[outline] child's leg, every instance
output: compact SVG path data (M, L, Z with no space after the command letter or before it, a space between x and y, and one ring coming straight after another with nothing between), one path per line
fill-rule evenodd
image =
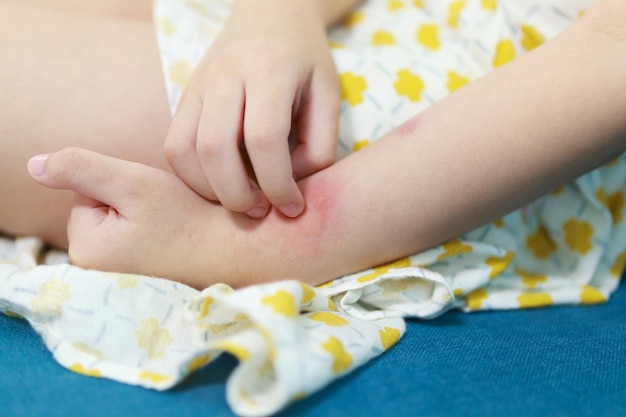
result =
M155 38L151 24L134 20L120 20L68 13L14 3L0 2L0 68L0 230L12 234L41 236L53 244L66 245L65 226L72 195L47 190L33 182L26 172L26 161L35 154L52 152L67 146L80 146L124 159L134 160L162 168L168 168L161 149L169 118Z
M117 17L144 20L151 20L152 14L152 6L153 0L134 0L130 1L126 0L61 0L8 0L10 3L35 6L39 6L62 11L69 11L84 14L88 14L103 17Z

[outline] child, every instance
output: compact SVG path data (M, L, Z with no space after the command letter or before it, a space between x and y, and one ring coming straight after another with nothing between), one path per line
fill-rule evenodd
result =
M217 38L215 51L210 48L194 76L167 136L166 148L175 176L158 152L167 128L164 98L148 92L155 85L154 56L147 52L148 35L145 24L73 16L2 3L2 14L41 21L51 57L61 53L81 69L73 69L71 79L55 79L56 92L34 63L20 62L1 83L8 86L12 102L1 104L9 116L14 109L28 108L28 117L10 117L2 138L22 137L17 150L21 157L73 145L93 151L72 148L30 159L29 170L37 182L50 188L68 189L77 193L70 220L69 249L73 261L81 266L170 277L201 288L219 280L237 286L294 276L312 285L422 251L499 217L620 156L626 148L626 108L623 52L626 9L619 1L601 0L588 9L584 16L555 39L455 92L363 149L326 168L329 145L336 129L331 123L336 112L326 55L315 48L307 70L284 76L287 96L276 99L278 80L260 83L269 90L258 92L259 102L248 108L241 114L243 93L230 78L233 71L215 65L223 37ZM12 180L1 186L10 203L0 214L0 227L13 234L37 234L56 244L64 244L61 229L70 206L66 196L35 191L22 180L15 180L16 166L11 161L1 177ZM9 29L1 25L2 37L13 40L9 58L22 56L31 36L15 17ZM305 142L300 153L286 154L289 127L285 122L285 108L296 111L298 140ZM248 181L238 155L238 140L242 133L260 188ZM229 29L246 27L243 0L238 2L222 34L238 39ZM14 85L25 69L30 74L28 88L42 87L45 99L22 93L27 88ZM202 97L214 78L234 86L209 100ZM299 95L303 86L314 88L317 62L324 68L319 95ZM294 19L301 15L277 0L263 5ZM50 107L58 96L79 124ZM284 109L270 124L254 111ZM257 67L237 62L226 51L225 62L253 73ZM104 89L102 96L92 88L97 84L123 86L120 92ZM131 102L133 111L122 115L115 105ZM314 103L318 97L331 104L327 114ZM218 123L205 123L205 103L208 116L219 111ZM24 128L35 114L42 117L36 128ZM261 20L269 32L283 21ZM53 35L53 22L63 26L68 33ZM94 39L69 35L85 29ZM321 13L329 23L342 13ZM287 177L292 169L298 181L296 188ZM53 59L47 73L62 69ZM72 46L50 51L62 41ZM116 152L112 142L125 144L125 148ZM266 75L283 67L268 65ZM124 135L109 129L124 126ZM258 137L249 126L260 126ZM102 69L102 62L119 67ZM75 57L76 50L92 55ZM239 46L253 39L243 36ZM33 208L45 207L45 216Z

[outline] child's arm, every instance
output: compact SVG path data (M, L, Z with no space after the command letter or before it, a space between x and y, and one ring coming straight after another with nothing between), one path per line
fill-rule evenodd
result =
M299 182L308 204L306 212L292 220L273 210L262 222L200 200L170 175L154 169L74 151L58 153L48 160L44 174L35 177L42 185L75 190L115 207L118 212L97 211L107 222L93 222L89 228L80 219L94 212L80 205L71 218L70 253L83 266L148 273L178 279L201 288L219 280L237 286L285 278L298 278L313 284L415 253L465 232L522 205L623 153L626 148L626 39L620 26L603 26L604 4L623 4L607 1L590 10L582 20L556 39L463 88L368 147ZM101 180L94 172L109 178L125 177L121 184ZM135 249L116 247L119 241ZM136 174L128 174L127 163Z
M247 212L251 217L262 218L273 204L288 217L295 217L303 211L305 202L294 178L302 178L328 166L334 161L337 138L340 101L338 79L326 37L326 28L356 4L359 0L236 0L230 18L201 61L176 113L165 143L165 152L172 167L187 184L203 196L237 212ZM240 152L244 142L260 189L250 179ZM290 152L288 141L290 134L296 139L296 147Z

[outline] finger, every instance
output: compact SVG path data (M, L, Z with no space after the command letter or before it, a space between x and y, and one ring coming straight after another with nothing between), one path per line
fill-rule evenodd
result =
M258 189L253 188L239 150L239 143L242 133L242 116L244 109L244 94L243 87L238 80L224 80L204 102L196 142L197 153L204 175L208 178L214 192L222 205L231 210L239 212L247 212L253 217L263 217L269 209L269 203Z
M204 197L215 202L217 198L205 173L198 157L196 149L196 141L202 110L202 102L197 98L189 98L182 102L173 119L170 125L163 148L166 158L174 171L188 186Z
M28 163L28 169L34 180L40 184L49 188L70 190L113 207L119 211L126 210L125 202L129 200L128 195L133 196L144 190L145 184L146 170L160 171L137 163L125 161L82 149L78 148L67 148L49 155L39 155L30 159Z
M291 154L294 175L296 179L304 178L333 164L336 156L338 137L340 107L341 103L338 82L333 75L316 74L312 80L310 88L302 102L298 113L296 139L296 145Z
M297 217L304 209L304 199L293 178L288 138L291 125L293 103L296 92L296 82L291 86L283 80L253 80L246 87L246 109L244 123L244 132L245 144L260 187L268 200L284 214L289 217Z

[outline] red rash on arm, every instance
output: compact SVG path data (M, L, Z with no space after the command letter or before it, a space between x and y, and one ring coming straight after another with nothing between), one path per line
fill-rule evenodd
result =
M301 189L307 205L304 215L310 217L304 219L306 222L303 232L308 236L316 237L320 238L328 232L329 227L333 226L334 220L338 214L336 210L338 200L342 193L343 184L336 178L332 178L326 173L316 176L309 181L303 182Z
M394 130L392 131L391 135L395 137L405 137L411 135L416 130L420 123L422 117L418 116L413 117L399 126Z
M341 209L342 191L348 185L335 174L325 171L321 171L299 182L299 186L304 196L306 203L306 210L296 218L290 218L281 214L277 209L273 208L265 219L255 220L244 215L230 213L235 219L236 228L234 232L238 241L243 242L239 257L242 261L242 268L249 271L244 273L244 277L256 277L260 283L272 280L298 278L315 285L337 277L328 275L333 274L337 266L331 265L332 254L338 252L338 245L342 245L341 240L344 215ZM259 270L267 271L268 276L260 276Z

